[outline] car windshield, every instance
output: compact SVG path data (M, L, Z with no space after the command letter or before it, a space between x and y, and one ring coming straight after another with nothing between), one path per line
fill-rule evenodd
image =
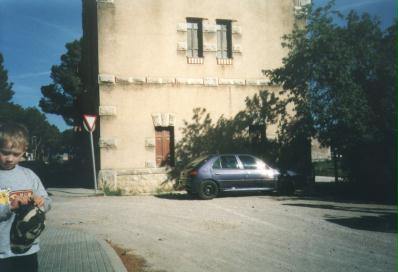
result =
M193 160L187 164L185 168L192 168L196 167L202 163L202 162L206 161L209 157L208 155L203 155L205 156L201 156Z

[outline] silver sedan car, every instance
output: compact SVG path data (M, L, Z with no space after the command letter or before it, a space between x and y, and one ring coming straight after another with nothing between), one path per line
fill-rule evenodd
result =
M192 195L197 195L202 199L211 199L215 197L221 192L256 191L271 191L281 189L280 180L280 174L278 170L271 167L257 157L247 154L218 154L216 155L210 155L202 156L190 162L180 174L180 182L184 185L187 192Z

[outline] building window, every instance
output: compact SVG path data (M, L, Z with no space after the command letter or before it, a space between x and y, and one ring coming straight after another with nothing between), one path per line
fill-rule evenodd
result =
M217 26L217 58L220 59L232 59L232 28L231 21L229 20L216 20Z
M170 166L174 166L174 128L172 127L156 127L155 129L156 145L156 163L157 167L160 167L168 165Z
M187 18L187 56L193 58L203 58L203 38L202 23L202 19L198 18Z

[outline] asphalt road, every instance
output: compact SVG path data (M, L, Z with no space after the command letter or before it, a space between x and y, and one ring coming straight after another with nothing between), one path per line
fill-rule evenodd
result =
M48 215L48 224L82 229L132 250L135 254L145 258L150 266L149 271L187 272L220 271L257 271L261 272L286 271L348 271L375 272L397 271L397 227L396 206L369 204L359 204L308 199L293 197L287 198L261 194L250 195L226 196L209 201L193 200L184 195L113 197L69 197L53 196L53 209Z

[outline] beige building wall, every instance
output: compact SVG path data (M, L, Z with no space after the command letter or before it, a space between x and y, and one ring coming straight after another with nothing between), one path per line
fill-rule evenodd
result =
M261 70L265 68L277 68L281 63L281 59L285 52L280 45L282 35L290 32L294 22L294 0L164 0L114 0L114 3L98 3L99 46L99 67L100 73L140 77L150 76L155 77L203 77L207 76L257 78L262 76ZM179 24L185 24L187 17L205 18L204 25L215 26L215 19L223 19L236 20L233 24L239 33L233 34L233 45L240 46L242 53L234 53L234 66L224 66L216 65L215 52L204 52L204 65L187 65L184 51L177 51L178 43L186 41L186 32L178 30ZM204 45L216 46L217 42L216 32L204 32Z
M195 107L205 107L215 121L221 115L232 117L246 106L243 99L265 89L277 92L278 86L268 86L268 81L262 73L262 69L272 69L280 66L282 58L287 52L281 46L281 37L291 31L294 23L295 0L112 0L98 0L97 8L98 16L98 35L100 142L100 180L125 189L126 193L153 192L166 177L164 169L156 168L154 142L156 121L163 122L163 126L174 126L175 140L180 139L184 120L190 120ZM187 64L186 49L186 17L203 18L203 37L204 55L202 64ZM216 19L232 20L232 35L233 55L232 64L224 65L217 64L216 52L217 44ZM275 126L267 129L268 136L275 135Z

